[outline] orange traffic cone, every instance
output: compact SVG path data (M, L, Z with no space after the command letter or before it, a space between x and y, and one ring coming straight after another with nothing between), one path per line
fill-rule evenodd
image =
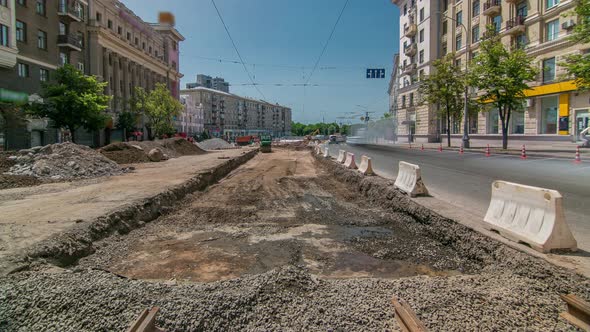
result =
M521 155L521 159L525 159L527 158L526 153L526 149L525 145L522 145Z
M442 144L442 142L439 146L439 147L438 151L441 152L443 151Z
M490 149L489 143L486 148L485 156L488 157L490 157L491 156Z
M574 163L581 163L581 159L580 155L579 146L577 146L576 149L576 151Z

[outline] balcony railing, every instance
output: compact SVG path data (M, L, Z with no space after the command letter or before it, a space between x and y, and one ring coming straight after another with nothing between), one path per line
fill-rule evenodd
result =
M416 63L412 63L402 67L402 74L405 75L411 74L415 72L417 67Z
M412 22L409 26L405 27L404 32L404 36L410 38L416 35L417 31L417 25L413 23Z
M524 32L525 28L526 28L524 24L525 22L525 17L523 16L516 16L506 22L506 29L507 33L511 34L520 33Z
M60 0L58 7L58 15L63 18L67 19L71 21L75 21L80 22L84 20L84 12L81 4L76 1L69 3L65 0Z
M501 1L499 0L488 0L490 1L486 1L483 5L483 9L482 14L488 16L494 16L500 13L501 7Z
M82 43L81 41L76 35L72 34L68 34L64 35L58 35L58 40L57 42L59 47L63 47L70 48L77 51L81 51L82 49Z
M417 47L415 43L412 44L404 46L404 54L407 56L413 56L415 55L417 51Z

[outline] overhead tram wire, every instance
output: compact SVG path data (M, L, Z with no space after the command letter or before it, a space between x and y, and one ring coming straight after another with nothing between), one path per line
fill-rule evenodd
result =
M307 85L310 81L319 64L319 63L325 52L332 38L336 28L350 0L346 0L335 23L327 40L320 54L315 63L311 73L310 74L307 79L306 83Z
M237 54L244 69L248 76L248 77L252 84L260 94L263 98L263 101L267 99L260 89L259 89L254 80L248 69L231 35L227 26L224 21L222 16L215 2L215 0L211 0L212 3L217 13L219 18L222 23L227 34Z

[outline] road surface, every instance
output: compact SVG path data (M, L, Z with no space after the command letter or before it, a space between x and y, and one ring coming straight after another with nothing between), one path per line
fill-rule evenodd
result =
M534 186L557 190L562 194L566 213L566 219L578 243L578 248L590 253L590 160L575 165L571 160L552 158L530 157L522 161L519 156L495 155L488 157L481 153L466 153L461 155L456 151L444 151L428 150L422 151L418 148L410 149L406 146L372 146L339 144L330 144L330 156L337 157L339 148L354 153L359 161L362 154L371 156L376 173L387 178L395 178L398 170L398 162L402 160L420 165L424 181L431 195L438 199L483 218L488 207L491 193L491 185L494 180L504 180Z

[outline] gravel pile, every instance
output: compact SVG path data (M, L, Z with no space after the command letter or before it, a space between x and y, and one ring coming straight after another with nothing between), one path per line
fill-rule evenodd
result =
M17 155L8 157L16 163L5 173L9 175L28 176L32 176L39 179L58 180L71 180L116 175L122 173L122 169L114 162L89 147L67 142L32 148L19 151Z
M230 149L235 148L235 146L222 139L218 138L214 138L212 139L205 140L196 144L202 149L207 150L213 150Z

